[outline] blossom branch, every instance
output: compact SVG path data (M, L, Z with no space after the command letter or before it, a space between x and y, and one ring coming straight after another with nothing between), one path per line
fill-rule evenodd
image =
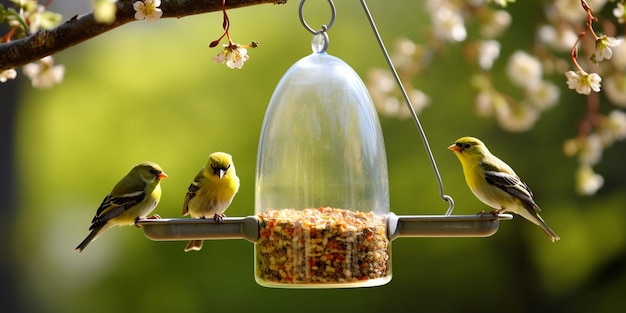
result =
M577 40L574 44L571 51L571 60L575 67L579 71L584 71L577 61L578 55L578 45L585 36L586 36L587 32L590 32L595 40L599 39L593 28L593 22L597 20L597 18L593 16L591 9L585 0L581 0L581 4L586 13L587 17L587 21L585 30L578 34Z
M18 67L64 50L130 22L136 21L134 15L133 0L119 0L116 4L117 8L116 19L110 24L96 22L93 12L72 17L60 25L50 30L41 30L36 33L17 40L0 44L0 73L5 70ZM163 18L177 18L222 10L222 0L163 0L160 7L163 11ZM284 4L288 0L228 0L225 7L229 9L262 4Z

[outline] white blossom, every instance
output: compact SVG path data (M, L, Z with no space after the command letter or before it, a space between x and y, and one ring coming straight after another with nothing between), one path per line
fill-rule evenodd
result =
M9 80L15 79L17 77L17 73L15 69L10 69L0 72L0 83L3 83Z
M581 0L554 0L554 7L558 16L570 22L575 23L579 23L583 21L587 16L581 5ZM587 0L586 2L593 11L597 12L601 11L605 4L606 4L607 0Z
M229 68L234 69L234 68L241 69L243 66L245 61L249 60L249 55L247 53L247 49L237 44L225 44L223 49L218 55L213 58L213 61L217 63L225 63Z
M589 95L592 90L596 92L600 92L600 83L602 79L598 74L594 73L589 74L583 71L569 71L565 73L567 79L568 89L574 89L580 94Z
M133 5L134 9L136 12L134 16L136 20L141 20L145 19L148 22L152 22L158 20L163 14L162 10L158 8L161 4L161 0L144 0L142 1L136 1Z
M594 56L596 62L600 62L605 59L611 59L613 52L610 48L621 45L622 41L618 39L612 37L604 36L600 36L596 41L596 47L595 51Z
M479 65L483 70L487 70L491 69L495 60L499 57L501 44L495 40L487 40L480 43L478 61Z
M626 137L626 113L622 111L618 110L612 110L609 114L602 128L603 136L607 137L605 141L605 145L609 145L616 141L623 141Z
M544 110L553 107L557 102L560 96L560 89L554 84L548 81L543 81L531 87L526 90L527 96L530 101L532 105L539 109Z
M378 69L371 69L368 74L368 85L372 99L378 111L383 115L402 119L410 117L411 115L404 99L401 95L395 80L389 71ZM412 86L404 84L404 87L411 102L414 111L418 114L430 103L430 98L426 94L419 90L412 88Z
M534 126L540 115L538 110L531 106L523 103L517 104L509 104L505 105L495 105L495 116L499 126L505 130L513 132L521 132L530 130Z
M489 117L493 115L494 109L494 96L491 92L487 91L480 91L476 96L474 101L476 112L479 116L484 117Z
M36 88L50 88L55 84L59 83L63 80L64 74L65 69L63 65L54 65L54 61L51 55L43 58L39 61L35 63L30 63L24 66L23 69L24 74L31 79L32 86Z
M494 10L490 15L485 23L481 24L481 35L486 38L494 38L502 34L510 25L512 21L512 17L507 11L503 10Z
M395 41L395 47L394 52L391 57L394 64L397 68L403 68L410 67L414 63L413 59L413 55L417 52L417 45L411 40L404 38Z
M512 81L514 83L519 86L529 88L541 82L542 72L542 66L538 59L521 50L518 50L512 54L507 65L507 75Z
M446 41L461 42L465 40L467 36L467 31L464 24L464 20L461 13L447 6L442 6L434 10L431 15L433 20L434 33L437 37Z
M576 42L578 38L577 34L569 27L560 27L557 29L550 25L544 25L538 28L537 35L540 41L546 44L556 51L562 52L566 52L571 50L573 46Z
M619 2L618 2L616 6L613 10L612 12L615 17L617 18L619 23L624 23L626 19L626 11L623 3Z
M591 167L587 165L583 165L577 170L576 175L576 189L578 193L582 195L586 195L590 196L595 194L603 185L604 181L603 177L600 175L595 173Z
M604 147L600 136L594 133L585 137L578 142L578 151L579 163L583 164L594 165L600 161L602 157Z

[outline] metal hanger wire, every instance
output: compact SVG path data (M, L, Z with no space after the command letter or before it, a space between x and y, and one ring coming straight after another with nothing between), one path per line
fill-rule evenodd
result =
M444 189L443 182L438 169L424 130L414 109L406 91L393 64L371 14L365 0L360 0L361 3L377 41L399 88L400 88L402 94L419 132L437 181L439 188L440 198L450 204L445 214L447 216L451 215L454 208L454 200L449 196L445 194Z

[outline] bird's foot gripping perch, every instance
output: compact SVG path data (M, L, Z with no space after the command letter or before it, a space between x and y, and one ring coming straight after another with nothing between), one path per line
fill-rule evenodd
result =
M223 223L223 222L225 215L226 214L217 214L217 212L214 216L214 220L218 222L219 223Z
M493 210L489 212L485 212L484 210L481 211L476 214L480 216L480 217L484 217L486 215L492 215L494 218L494 220L498 220L499 218L499 212L497 210Z
M147 219L161 219L160 215L156 214L152 214L154 215L144 218ZM138 228L142 226L138 224L138 221L142 218L138 217L136 219L135 217L134 225Z

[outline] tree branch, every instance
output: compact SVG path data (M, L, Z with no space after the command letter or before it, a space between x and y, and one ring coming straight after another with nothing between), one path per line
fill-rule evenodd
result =
M84 14L80 16L76 15L58 26L50 30L41 30L34 34L14 41L0 44L0 72L9 69L18 67L56 53L66 49L130 22L137 21L134 17L133 0L120 0L116 3L117 7L116 20L111 24L96 23L93 13ZM163 12L162 18L178 18L186 16L222 10L222 0L162 0L160 8ZM277 4L284 4L288 0L229 0L225 2L227 9L270 3Z

